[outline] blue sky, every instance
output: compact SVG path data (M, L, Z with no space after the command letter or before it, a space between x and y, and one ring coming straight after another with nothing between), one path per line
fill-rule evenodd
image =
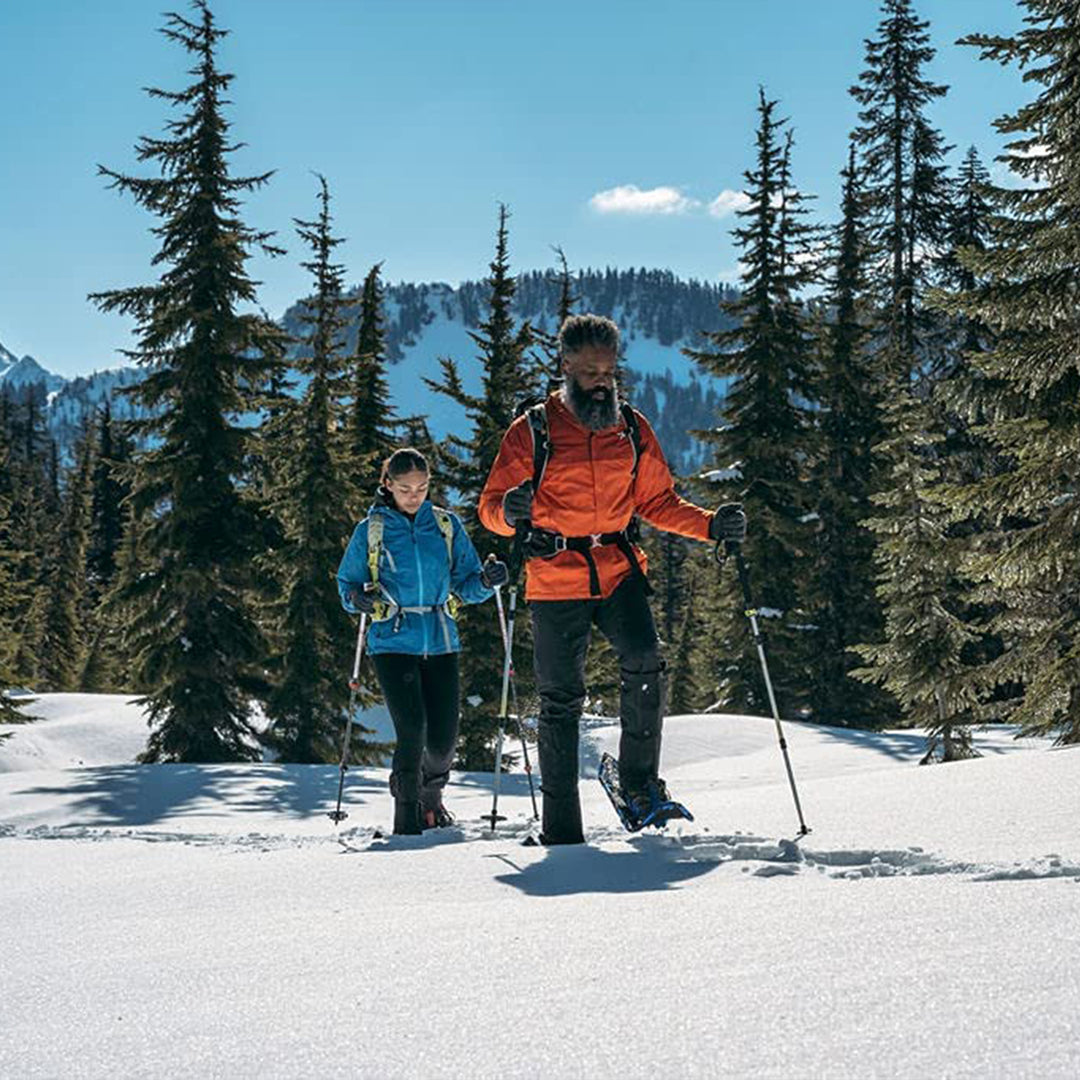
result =
M881 19L878 0L213 0L215 16L231 33L220 49L221 66L236 75L229 114L235 138L248 144L234 159L237 172L277 171L269 186L248 199L244 217L252 226L275 229L290 255L252 262L263 307L275 317L309 289L291 219L315 216L318 171L327 176L350 284L381 259L387 279L457 281L487 274L499 201L509 204L511 259L515 271L553 265L552 245L562 245L572 267L664 267L683 277L731 281L738 261L729 236L743 171L750 163L758 86L778 98L795 131L794 178L800 188L816 194L823 221L836 212L838 176L857 109L848 91L863 66L864 44ZM180 88L189 59L159 34L164 10L190 11L166 0L4 0L0 5L0 178L0 344L68 376L121 363L117 350L131 344L130 324L87 303L87 292L151 281L152 219L96 176L98 162L120 170L139 170L132 148L140 135L160 135L168 110L141 87ZM1016 71L989 64L954 40L971 31L1013 32L1023 15L1014 0L915 0L939 52L928 74L952 89L930 114L959 155L974 143L988 162L1002 145L991 121L1029 97Z

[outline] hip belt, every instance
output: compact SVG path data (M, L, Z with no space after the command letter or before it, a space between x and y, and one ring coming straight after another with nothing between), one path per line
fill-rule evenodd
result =
M639 537L640 533L635 520L624 530L573 537L533 526L529 528L524 541L524 550L526 558L550 559L568 550L583 555L588 567L590 587L590 596L601 596L598 572L593 554L593 549L606 546L615 546L620 550L630 564L633 573L641 577L648 594L652 591L640 566L633 544Z

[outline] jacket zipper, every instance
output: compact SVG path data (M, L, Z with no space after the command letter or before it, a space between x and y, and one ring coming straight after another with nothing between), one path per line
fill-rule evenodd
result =
M416 534L416 523L415 518L410 523L412 541L414 549L414 559L418 577L418 606L423 605L424 589L424 581ZM428 659L428 638L426 621L421 614L420 620L423 638L423 657Z

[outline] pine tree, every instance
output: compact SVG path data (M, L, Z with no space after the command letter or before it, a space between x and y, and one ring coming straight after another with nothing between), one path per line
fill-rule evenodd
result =
M111 405L107 400L98 416L94 455L86 563L85 631L87 646L76 685L82 692L107 692L123 688L117 681L117 670L121 663L120 639L114 614L110 609L109 596L116 581L120 554L129 514L125 501L130 493L130 485L125 472L131 457L130 443L112 416Z
M277 679L266 710L271 723L270 738L281 760L310 763L332 761L338 757L349 692L347 675L352 649L349 620L342 609L333 575L350 530L340 468L340 448L335 445L339 422L336 394L343 377L347 301L343 295L343 268L332 261L334 249L344 241L332 235L329 190L324 177L320 177L320 213L315 221L296 220L297 232L311 250L312 258L302 264L314 277L314 293L301 320L308 331L293 362L306 381L304 395L283 417L290 452L279 462L275 484L275 508L283 526L284 545L267 560L271 572L280 585L281 599L273 608L277 626L274 666ZM354 762L370 758L359 738L352 740Z
M737 323L736 328L705 334L710 348L686 351L711 375L732 379L722 414L722 426L701 436L713 446L722 479L709 485L709 499L743 501L751 525L745 550L750 567L768 568L755 582L757 603L768 617L772 673L781 710L789 715L806 704L808 648L800 602L810 531L804 520L807 513L805 470L813 449L813 423L807 403L812 395L812 361L806 321L798 295L815 271L810 251L816 232L802 221L802 198L789 182L791 141L779 141L785 121L775 118L776 103L759 94L756 166L745 173L750 204L739 215L747 224L734 230L744 266L741 297L722 306ZM746 631L741 594L733 570L723 575L704 625L716 655L728 663L718 691L726 705L768 711L757 655Z
M256 285L244 270L253 248L279 255L268 233L251 230L239 217L241 194L263 186L271 174L233 178L228 167L232 152L223 99L234 77L218 69L217 48L226 31L218 29L206 0L194 0L197 22L169 13L163 34L194 57L193 82L178 92L154 89L148 93L182 112L168 123L168 136L139 140L139 160L158 163L160 176L131 177L100 166L100 172L158 219L159 250L153 262L165 268L157 282L92 295L101 309L135 317L139 346L128 354L147 369L145 378L131 388L131 397L149 416L134 426L145 448L138 458L133 489L133 512L139 517L144 570L125 590L125 647L133 660L152 727L145 761L228 761L258 757L249 722L252 695L266 691L263 670L266 649L249 594L260 527L257 511L240 486L253 433L237 419L254 412L283 351L283 334L263 315L240 311L256 302Z
M944 310L990 327L997 337L991 348L970 358L985 381L986 434L1005 466L953 493L953 508L962 515L980 514L993 528L972 538L965 566L1001 608L988 621L989 630L999 633L1007 649L990 666L998 683L1021 683L1025 691L1013 714L1026 734L1056 734L1059 743L1080 743L1080 529L1075 507L1080 485L1080 351L1076 331L1076 283L1080 278L1080 254L1075 225L1080 204L1075 178L1080 167L1080 86L1073 75L1080 63L1080 11L1067 0L1023 0L1027 27L1011 37L974 34L963 42L979 48L983 58L1024 68L1024 81L1037 85L1037 97L995 122L999 132L1012 137L1002 158L1025 183L1018 190L994 186L989 193L996 214L986 251L969 246L958 259L976 276L972 287L939 299Z
M90 511L90 484L94 461L92 438L87 425L77 451L77 462L70 472L63 496L60 527L54 537L45 560L40 627L34 650L37 659L36 676L43 689L55 691L74 690L84 651L83 603L85 590L86 556Z
M447 484L459 493L465 526L484 554L491 550L505 561L510 559L510 541L484 531L476 512L479 495L496 458L503 435L514 418L515 401L531 389L522 374L531 367L526 355L533 338L528 323L515 329L511 311L516 285L509 268L507 208L500 205L495 256L491 264L488 318L480 323L479 332L470 334L478 348L484 373L482 394L472 395L465 391L453 359L443 359L443 380L427 382L431 388L451 398L464 408L472 433L468 439L451 434L439 455ZM459 750L461 769L490 769L500 701L504 650L493 604L464 608L459 617L463 639L461 683L464 702ZM519 610L515 631L515 667L520 701L528 694L531 665L527 650L527 621Z
M852 138L862 154L865 198L871 221L871 246L884 263L881 271L870 278L882 315L885 356L895 379L902 384L914 366L927 325L920 299L932 261L931 254L941 240L949 203L943 160L949 149L926 117L927 106L947 93L947 88L926 78L922 70L935 56L927 31L929 24L916 18L910 0L884 0L878 38L866 41L866 67L850 92L863 108Z
M825 295L827 322L819 328L817 387L819 444L809 486L816 494L817 530L814 539L814 564L808 596L815 641L811 705L815 719L829 724L871 726L889 717L889 699L849 676L859 660L850 650L858 643L880 639L883 613L872 586L874 539L862 522L870 516L876 471L873 447L884 438L881 386L869 347L870 308L866 293L867 244L864 200L853 145L843 174L842 217L834 238L831 276Z
M961 729L972 719L978 700L962 674L974 634L964 621L963 583L949 533L949 519L931 491L948 476L947 422L934 391L938 360L947 343L939 317L926 306L926 293L940 267L940 251L946 244L951 207L943 160L949 149L926 115L930 104L946 95L948 88L931 82L922 71L935 55L925 23L916 17L908 0L885 0L878 38L867 42L867 66L851 93L863 107L853 139L861 151L877 272L868 276L879 310L873 346L883 389L886 436L877 447L883 486L872 499L881 509L867 521L876 537L877 593L885 613L885 642L864 644L858 650L869 663L858 676L884 687L896 697L908 721L934 730ZM967 751L950 743L947 753L956 756Z
M673 627L672 636L668 639L672 644L673 650L668 667L668 683L669 689L667 713L675 715L699 711L705 704L697 675L699 665L696 661L701 626L699 617L700 595L697 587L699 579L692 570L686 582L685 601L680 622Z
M16 583L16 572L18 564L25 554L16 547L11 512L13 489L11 477L11 453L9 443L8 416L0 412L0 724L14 724L33 719L24 712L24 703L10 698L9 693L16 683L13 667L16 637L15 615L21 606ZM0 733L0 741L4 740L9 733Z
M91 602L96 605L114 583L120 550L123 541L127 512L124 502L131 490L125 475L125 469L131 458L131 446L112 417L111 405L107 400L98 416L90 506L90 521L87 554L87 581Z
M386 338L384 326L383 293L380 277L381 264L375 264L365 278L361 298L356 347L350 362L351 399L345 433L346 447L345 472L352 480L354 488L351 504L355 516L361 516L378 483L382 462L394 447L393 431L397 425L386 378Z
M565 254L561 247L555 246L554 250L559 262L559 271L551 277L558 282L558 294L556 306L555 329L550 334L533 326L533 336L539 352L543 357L538 374L538 383L541 389L545 390L561 382L561 357L559 353L558 332L564 322L573 312L580 299L574 292L574 283Z

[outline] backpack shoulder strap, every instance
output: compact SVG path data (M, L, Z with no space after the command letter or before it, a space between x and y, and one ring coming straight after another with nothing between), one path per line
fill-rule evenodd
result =
M635 480L642 451L642 440L640 424L636 411L627 403L623 402L621 407L622 417L628 429L634 453L632 469L632 476Z
M526 410L533 441L533 497L539 489L551 454L551 447L545 402L542 401L531 406Z
M384 524L382 515L378 513L370 513L367 519L368 528L367 535L368 568L371 581L377 590L379 583L379 566Z
M438 526L444 538L447 551L448 563L453 566L453 551L454 533L452 515L447 509L433 505L432 509Z

